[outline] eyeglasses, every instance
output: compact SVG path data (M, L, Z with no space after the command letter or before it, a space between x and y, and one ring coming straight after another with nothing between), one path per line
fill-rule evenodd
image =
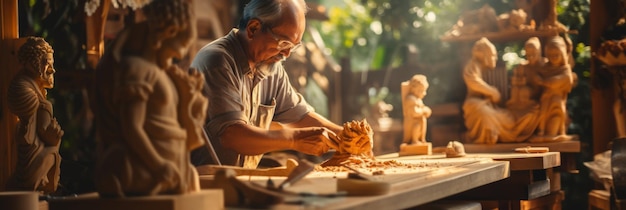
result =
M273 32L271 28L267 27L267 30L273 38L273 39L277 41L277 45L276 49L279 51L282 51L288 49L292 52L302 45L301 43L295 44L292 42L288 40L282 39L277 35Z

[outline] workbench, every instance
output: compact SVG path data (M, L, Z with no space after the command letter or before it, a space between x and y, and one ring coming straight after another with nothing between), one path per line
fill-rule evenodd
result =
M414 172L398 174L388 173L384 174L382 180L391 183L389 194L370 196L349 196L311 197L304 198L295 203L282 203L272 207L282 209L318 208L323 209L400 209L414 207L431 202L475 188L502 180L509 177L509 161L495 161L490 158L480 157L446 158L440 155L430 155L428 156L417 156L413 159L409 157L395 158L400 161L415 164L423 163L432 166L418 169ZM337 179L347 177L347 172L323 172L315 171L285 190L292 192L329 195L337 192L336 187ZM263 185L270 177L275 183L280 183L285 177L249 176L238 176L239 180ZM202 186L214 177L207 175L200 176ZM380 156L381 161L391 157Z

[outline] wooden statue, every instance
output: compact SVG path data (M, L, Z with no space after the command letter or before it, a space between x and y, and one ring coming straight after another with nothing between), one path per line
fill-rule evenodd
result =
M196 29L191 3L185 0L157 0L142 8L147 20L131 25L121 32L97 68L94 92L94 108L96 115L98 156L95 170L97 191L104 197L116 197L167 194L181 194L199 190L198 176L196 171L189 161L189 152L206 142L202 130L208 101L201 93L204 82L202 75L196 71L189 73L172 64L173 59L182 59L195 39Z
M526 55L526 60L522 62L522 64L516 67L513 71L513 76L511 79L512 86L511 87L511 97L506 104L507 109L512 111L515 116L520 116L532 109L538 106L538 100L541 88L537 81L538 75L538 69L543 68L547 60L542 56L541 49L541 43L537 37L532 37L526 41L524 48Z
M61 159L58 151L63 131L54 117L52 105L46 98L47 93L46 89L54 88L54 66L53 49L43 38L35 37L28 37L26 41L20 48L18 52L18 58L23 67L14 78L9 86L7 99L9 110L19 118L19 122L15 138L17 149L17 168L7 184L7 189L15 190L41 191L47 194L55 192L58 185L60 172L59 168Z
M482 72L495 68L497 59L496 50L493 44L486 38L482 38L476 42L472 50L472 57L463 70L463 77L467 87L467 95L462 108L464 113L465 125L467 129L467 137L475 143L494 144L498 142L520 142L528 140L534 133L537 127L539 110L538 106L527 106L523 111L514 113L506 109L497 106L501 98L500 93L496 87L490 85L483 80ZM527 100L531 98L529 90L522 90L521 92L515 93L512 100ZM519 85L524 81L514 81L514 85ZM518 69L517 76L521 78L522 74ZM524 76L532 72L524 70Z
M539 69L538 76L538 82L543 88L540 99L540 103L541 109L537 137L530 141L558 141L571 139L571 137L566 135L566 124L568 119L566 107L567 96L573 87L575 79L568 61L569 58L566 44L563 38L558 35L547 40L545 50L548 61L544 67Z
M467 95L462 108L464 113L465 124L468 130L467 136L477 143L484 143L493 144L497 142L500 135L508 132L507 129L514 122L505 110L498 108L497 105L500 101L501 95L497 88L488 84L482 79L482 71L493 70L496 66L497 56L497 52L494 45L487 38L482 38L476 41L472 49L472 57L466 65L463 71L463 78L467 86Z
M400 155L407 155L432 154L432 144L426 141L427 125L427 119L432 113L431 109L423 103L423 97L427 95L427 90L429 85L426 76L419 74L415 75L408 81L403 82L401 86L404 122L404 131L403 142L400 146Z
M508 13L505 13L498 16L498 25L499 31L533 31L535 28L534 21L527 23L527 13L522 9L515 9L517 10L512 10Z
M320 164L322 167L333 166L340 166L349 163L353 163L376 160L373 153L374 139L374 132L367 120L365 119L360 121L354 120L343 124L343 130L337 135L338 139L330 139L329 146L336 150L336 151L330 159Z

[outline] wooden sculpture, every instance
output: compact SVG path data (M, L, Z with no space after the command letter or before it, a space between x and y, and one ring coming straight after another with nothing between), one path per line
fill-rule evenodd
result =
M539 110L538 106L527 106L523 112L512 113L511 111L498 106L500 99L500 93L495 87L490 85L483 80L482 75L483 71L487 71L495 68L497 59L495 48L488 39L482 38L476 42L472 50L472 57L465 67L463 73L463 77L468 91L463 106L465 125L468 130L467 137L474 143L494 144L498 142L520 142L528 140L534 133L537 127ZM524 94L530 95L530 92L520 94L519 92L514 95L514 100L520 100L520 96L529 100L530 96L524 96ZM532 71L525 71L523 75L517 71L518 78ZM515 85L520 85L521 81L514 81Z
M566 126L568 118L566 107L567 96L573 87L575 79L568 61L568 57L567 45L562 37L556 36L547 40L545 51L548 61L543 68L539 68L538 77L538 83L543 87L540 99L540 112L539 125L536 137L530 141L559 141L571 139L571 136L566 135Z
M200 94L205 81L200 73L189 73L172 64L173 59L182 59L196 36L196 26L190 2L184 0L160 1L153 2L142 8L147 20L127 27L117 38L97 68L94 92L97 130L96 135L99 153L96 164L96 188L102 197L117 197L168 194L182 194L199 190L198 176L196 171L189 161L189 152L206 142L201 129L204 122L207 104L207 99Z
M547 62L547 61L542 55L541 43L537 37L532 37L526 41L524 48L526 55L526 60L522 62L522 64L516 67L513 71L513 75L511 79L511 96L506 105L507 109L511 111L516 117L524 114L538 106L538 101L541 90L539 83L538 69L543 68Z
M362 121L351 121L343 124L343 130L338 135L339 139L333 140L330 144L331 148L335 149L336 151L330 159L320 165L326 167L329 166L342 166L342 165L358 163L374 160L373 150L373 138L374 134L372 129L367 120L363 119Z
M513 124L513 121L506 111L496 106L500 101L501 94L495 87L488 84L482 79L482 72L495 69L497 58L497 52L494 45L487 38L483 38L475 42L472 51L472 57L466 65L463 71L463 78L467 86L467 95L462 107L464 114L465 124L468 130L468 137L478 143L486 143L491 144L496 143L500 135L508 133L507 128Z
M427 125L427 119L431 114L432 112L430 108L424 104L423 99L427 94L427 90L429 85L426 76L419 74L414 76L408 81L402 82L401 86L404 123L404 131L403 142L400 146L399 155L415 155L432 154L432 144L426 141Z
M35 37L28 37L26 41L20 48L18 52L18 58L23 67L14 78L9 86L7 99L9 110L19 118L19 122L15 140L17 147L17 168L7 184L7 189L15 190L41 191L47 194L55 192L58 185L60 172L59 168L61 159L58 151L63 131L54 117L52 105L46 98L47 93L46 89L54 88L54 66L53 49L43 38Z

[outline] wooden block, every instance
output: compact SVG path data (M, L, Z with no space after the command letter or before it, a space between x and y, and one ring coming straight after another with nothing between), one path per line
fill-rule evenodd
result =
M432 153L432 143L428 142L424 142L426 143L421 143L408 145L404 144L400 145L399 157L400 156L421 155L431 155Z
M518 208L521 209L562 209L561 201L562 202L564 198L564 192L562 191L557 191L559 192L555 192L548 195L537 198L528 200L523 200L519 202L520 207Z
M96 193L72 198L59 199L49 200L49 210L82 210L86 209L93 210L129 210L140 209L163 210L184 210L207 209L224 209L224 202L222 190L203 190L199 192L177 195L166 195L120 198L100 198Z
M588 209L591 210L609 210L611 209L610 196L610 192L606 190L591 190L588 194L588 202L589 206Z
M231 169L235 171L237 175L262 176L287 176L298 166L298 162L296 160L289 158L286 162L286 166L282 166L280 167L255 169L224 165L205 165L197 166L196 169L200 175L214 175L217 171L227 169Z
M494 159L492 160L509 161L512 171L529 170L545 169L557 167L561 165L560 152L533 153L469 153L466 148L466 153L468 153L465 157L486 157Z
M38 210L48 210L49 208L48 202L46 201L39 201L38 204Z
M29 191L9 191L5 192L0 192L0 206L4 209L10 209L31 210L38 210L39 206L38 193Z
M569 141L554 142L534 143L525 142L521 143L508 143L486 144L470 144L468 143L464 144L467 153L486 153L509 152L513 152L516 148L529 147L547 147L550 151L554 152L569 153L579 153L581 150L581 146L580 141L576 140L571 140Z

